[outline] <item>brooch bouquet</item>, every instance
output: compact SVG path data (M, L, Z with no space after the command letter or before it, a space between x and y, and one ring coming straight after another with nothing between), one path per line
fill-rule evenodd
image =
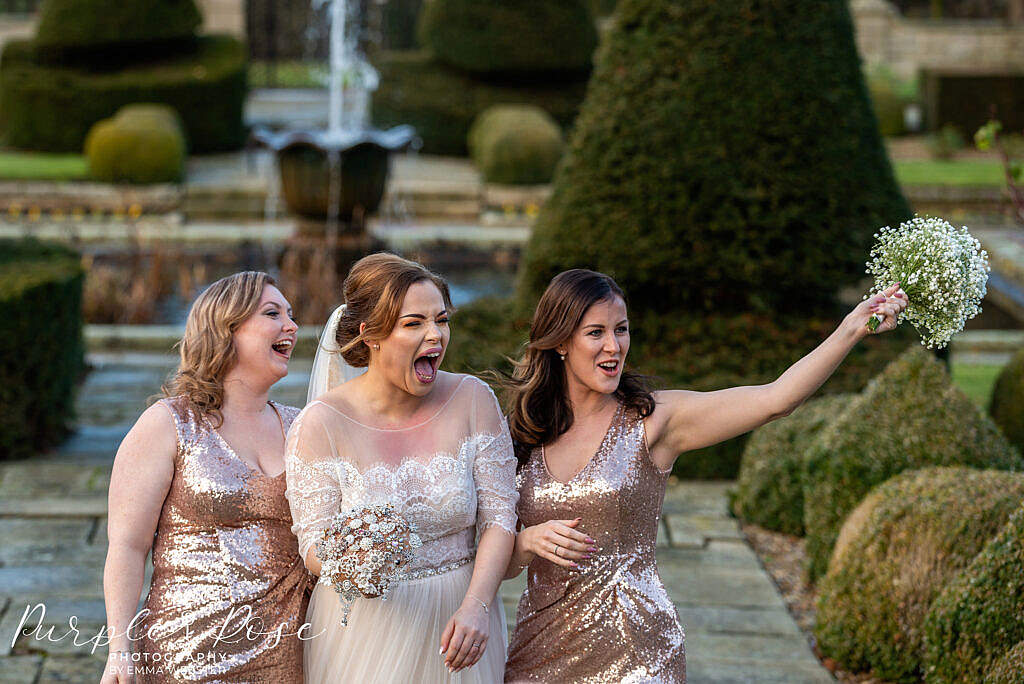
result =
M895 229L886 226L873 236L878 240L870 252L871 259L867 264L867 273L873 275L875 282L868 297L880 292L897 281L907 295L908 304L902 316L920 332L922 344L930 348L944 348L953 335L963 330L965 323L981 312L981 302L987 291L988 274L990 270L987 253L965 227L956 228L941 218L916 217ZM877 314L869 320L868 326L874 331L882 320Z
M346 509L337 513L316 544L316 554L321 563L321 580L331 586L340 596L343 608L342 625L346 624L353 603L359 597L386 599L392 587L401 577L404 567L413 556L413 550L422 546L421 541L408 522L389 504Z

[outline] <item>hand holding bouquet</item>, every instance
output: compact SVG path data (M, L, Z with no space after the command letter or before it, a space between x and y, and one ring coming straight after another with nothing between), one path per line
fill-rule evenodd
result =
M360 597L385 599L393 585L400 578L403 568L413 556L413 550L421 545L421 541L404 518L395 512L393 506L386 504L355 508L339 512L316 544L316 554L321 563L321 580L331 585L341 597L343 608L342 625L347 624L348 615L355 600Z
M943 219L916 217L894 229L887 226L874 236L879 240L871 251L871 261L867 263L867 273L874 276L875 282L870 295L888 294L885 289L893 283L899 283L909 299L904 318L912 323L922 336L922 344L930 348L941 348L947 345L954 334L962 330L966 322L981 312L981 301L985 295L989 269L987 253L965 227L955 228ZM869 322L868 327L875 332L882 319L876 314Z

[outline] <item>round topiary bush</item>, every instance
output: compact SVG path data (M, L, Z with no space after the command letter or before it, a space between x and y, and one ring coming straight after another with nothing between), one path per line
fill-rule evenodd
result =
M822 428L837 417L852 400L852 395L841 394L812 400L787 417L765 425L752 433L744 449L735 492L732 499L732 511L738 517L768 529L792 535L802 536L804 532L803 515L804 460L808 446L817 438Z
M885 368L852 403L839 419L827 426L807 454L804 521L806 528L810 577L814 580L824 575L840 528L846 516L872 487L903 471L929 466L958 465L1005 470L1022 469L1024 461L991 420L963 392L953 385L945 368L932 354L915 345Z
M929 468L904 472L873 489L846 520L839 535L827 575L821 580L815 634L822 653L854 672L870 670L876 677L893 682L917 682L922 680L924 620L934 600L948 584L1000 530L1024 498L1024 474L965 468Z
M194 0L44 0L40 7L35 44L42 56L55 58L80 57L98 52L97 56L103 59L134 47L165 50L170 47L170 43L191 41L202 23L202 18Z
M1024 639L1024 508L1018 508L1004 528L984 548L958 577L948 585L932 606L925 623L925 673L928 682L938 684L958 684L962 682L981 682L987 674L1002 666L1001 660ZM1008 681L1020 682L1018 669L1016 678Z
M1024 451L1024 348L1015 354L999 375L993 389L990 406L990 415L1011 442Z
M586 0L431 0L425 3L420 13L418 32L420 43L440 61L468 72L480 74L529 74L534 77L541 73L580 73L589 69L593 52L597 44L597 30Z
M5 44L0 61L0 132L6 144L12 147L43 151L81 152L86 134L93 124L114 114L123 106L140 102L156 102L171 106L182 118L191 151L201 153L236 149L244 143L246 134L242 117L246 90L246 52L242 42L228 36L210 36L199 38L194 51L155 62L141 62L113 71L95 71L80 65L61 67L37 63L31 42L11 41Z
M548 199L535 225L524 256L521 299L533 304L555 274L568 268L585 267L611 274L630 296L634 308L662 311L826 311L842 286L858 282L876 229L911 216L895 181L867 95L846 0L788 0L763 4L740 0L621 0L598 50L589 88Z
M107 182L142 183L177 182L183 177L186 150L184 136L173 112L151 108L130 110L95 124L86 137L85 153L88 158L90 173L96 180Z
M489 108L479 115L470 130L467 143L471 156L487 182L513 184L538 184L550 181L563 150L562 132L552 117L538 107L527 105L502 105Z
M1020 684L1024 670L1024 640L1011 649L987 671L984 680L985 684Z

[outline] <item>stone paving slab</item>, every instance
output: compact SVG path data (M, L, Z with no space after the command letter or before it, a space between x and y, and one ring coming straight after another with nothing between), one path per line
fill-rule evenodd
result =
M17 640L14 646L15 653L42 652L48 655L59 655L104 656L106 652L104 645L94 647L92 642L105 626L105 607L102 599L71 599L42 601L29 599L14 598L0 625L0 637L6 639L8 647L17 632ZM25 626L17 630L23 618Z
M21 655L0 658L0 682L7 684L35 684L43 659L41 655Z
M46 658L43 664L38 684L57 684L91 682L98 682L102 676L105 662L105 654L104 657L54 656Z
M45 565L4 567L0 568L0 595L13 596L31 596L47 602L56 599L75 599L102 598L102 563L98 566L80 565Z
M93 518L107 515L107 497L103 496L99 496L68 498L6 499L0 500L0 517L10 517L14 516L29 517L78 517Z
M678 538L688 545L695 539L704 539L705 543L709 540L735 540L739 541L744 539L736 520L727 518L702 515L684 515L675 514L665 516L670 539L674 540Z
M109 475L110 469L97 466L91 468L72 463L52 463L33 461L27 461L0 466L0 498L17 498L43 496L105 496L109 485Z
M717 567L711 568L669 562L659 565L659 572L673 599L679 603L707 606L786 608L780 595L763 570L734 569Z
M687 636L700 632L713 633L793 637L803 640L803 635L787 610L783 608L739 608L682 604L675 604Z
M0 548L0 565L5 566L38 563L52 563L71 558L79 558L88 546L89 537L94 532L95 521L90 519L58 520L15 517L13 518L0 518L0 539L4 540Z
M742 661L711 659L687 659L687 684L749 684L753 683L772 684L824 684L836 682L817 662L812 664L798 663L788 664L760 663L752 661Z

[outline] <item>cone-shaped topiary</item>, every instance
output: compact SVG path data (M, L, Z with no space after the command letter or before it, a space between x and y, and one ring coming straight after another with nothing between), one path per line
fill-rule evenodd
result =
M1024 451L1024 348L1016 353L1000 373L993 388L990 407L990 414L1010 441Z
M94 50L109 54L117 49L149 44L191 40L202 23L202 19L194 0L44 0L39 10L39 20L35 43L42 53L53 56L78 55Z
M470 130L467 145L474 161L487 182L509 184L542 184L550 181L563 150L562 131L552 117L538 107L527 105L501 105L487 109L478 116Z
M815 633L822 652L852 671L870 671L878 677L891 682L919 682L922 678L924 621L931 605L945 587L1003 527L1024 498L1024 474L965 468L929 468L904 472L876 487L848 517L841 530L828 573L820 583Z
M798 409L790 416L770 423L753 432L744 450L739 472L736 491L732 499L732 511L740 518L768 529L792 535L802 536L804 532L803 513L804 462L809 445L817 438L822 428L837 417L852 400L852 395L842 394L813 400Z
M875 228L907 218L910 212L893 178L864 84L846 0L789 0L767 3L744 0L621 0L595 59L595 70L549 200L541 212L525 254L521 287L522 303L533 303L556 272L584 266L613 275L638 308L743 310L755 307L794 311L825 309L838 289L860 277Z
M852 403L838 419L825 428L808 453L804 496L809 572L812 580L824 575L840 528L846 516L872 487L903 471L933 465L958 465L1016 471L1024 465L1021 456L986 415L952 383L943 365L920 346L915 346L887 366Z
M1024 639L1024 508L1018 508L1004 528L990 541L971 563L945 590L933 604L925 623L925 673L929 684L958 684L962 682L980 682L1002 664L1001 660ZM1019 669L1016 678L1002 681L1021 682Z
M422 7L418 28L420 43L431 51L438 60L454 67L477 74L530 74L534 77L541 73L578 73L589 69L593 52L597 44L597 31L587 0L431 0Z

